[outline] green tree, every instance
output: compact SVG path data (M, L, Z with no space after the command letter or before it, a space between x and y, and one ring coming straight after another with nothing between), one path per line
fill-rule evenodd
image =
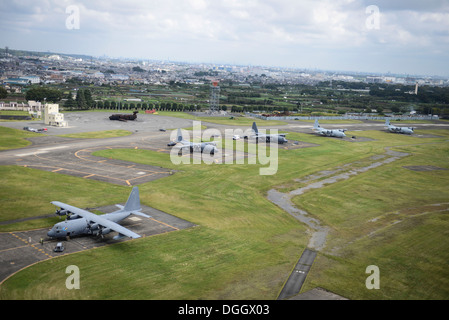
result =
M4 99L6 98L8 94L6 89L2 87L0 87L0 99Z
M89 108L93 108L95 103L92 97L92 93L91 93L90 89L84 89L84 91L83 91L87 107Z
M79 89L77 93L76 100L77 108L82 110L83 109L87 109L87 105L84 93L84 90L80 89Z
M393 106L390 108L393 113L399 113L400 112L400 108L397 106Z
M67 110L72 110L77 107L77 102L74 100L71 92L69 92L66 102L64 104L64 108L69 109Z
M63 95L63 94L60 90L46 87L42 86L33 86L26 92L25 97L27 101L33 100L42 102L46 101L55 103L56 102L60 101Z

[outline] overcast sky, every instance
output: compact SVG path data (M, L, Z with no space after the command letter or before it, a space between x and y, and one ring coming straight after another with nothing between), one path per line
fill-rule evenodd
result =
M366 1L344 0L144 0L0 0L0 46L15 49L85 54L89 55L163 60L291 67L297 68L433 75L449 76L449 0L378 0Z

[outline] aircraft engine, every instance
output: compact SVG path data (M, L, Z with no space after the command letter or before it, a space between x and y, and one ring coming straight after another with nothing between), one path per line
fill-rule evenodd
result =
M61 216L70 214L70 211L62 209L58 210L56 210L55 214Z
M80 216L76 214L71 214L73 215L67 215L67 220L74 220L80 218Z
M98 229L93 231L92 234L94 235L103 237L105 235L111 232L111 229L109 228L105 228L101 227Z
M211 154L215 154L216 151L217 153L217 148L215 146L211 145L206 145L203 149L203 153Z
M111 232L111 229L109 228L102 228L104 229L100 229L99 232L100 235L105 235Z
M95 230L99 228L99 224L97 223L89 225L90 230Z

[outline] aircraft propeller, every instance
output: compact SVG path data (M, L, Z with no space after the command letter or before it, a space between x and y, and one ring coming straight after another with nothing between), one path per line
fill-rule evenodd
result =
M71 214L71 212L62 208L58 210L56 210L55 214L60 216L67 215Z

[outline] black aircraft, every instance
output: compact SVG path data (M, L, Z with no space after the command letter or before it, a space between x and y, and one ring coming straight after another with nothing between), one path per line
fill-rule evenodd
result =
M136 119L138 111L134 111L132 115L130 114L115 114L110 116L109 119L112 120L125 121L132 120L132 121Z

